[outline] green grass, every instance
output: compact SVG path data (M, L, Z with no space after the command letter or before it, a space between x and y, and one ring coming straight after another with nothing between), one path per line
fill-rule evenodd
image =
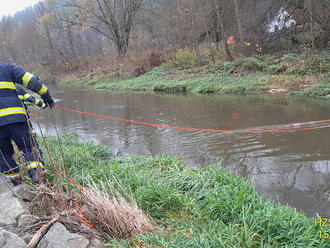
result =
M291 92L290 95L297 96L309 97L322 98L330 98L330 74L329 72L322 75L319 80L319 84L315 85L314 87L305 89L300 91L295 92Z
M80 79L74 78L67 78L59 83L71 85L82 85L91 86L97 89L104 89L125 91L129 90L138 91L162 91L171 93L176 92L180 92L196 94L219 94L242 95L265 93L271 89L285 89L293 95L308 96L312 96L316 97L328 95L330 64L330 55L329 51L319 51L314 54L303 53L299 54L287 54L275 56L267 55L258 55L250 57L241 57L232 62L225 61L221 56L215 64L207 60L207 54L204 56L203 65L196 65L196 59L194 54L186 50L179 50L174 60L167 61L166 63L142 76L129 78L107 77L100 75L88 80L85 78Z
M90 174L95 181L111 179L113 174L125 186L130 189L141 209L154 219L160 228L155 232L134 237L130 240L122 241L109 238L107 242L110 247L141 247L144 243L148 247L266 247L330 247L330 240L320 239L317 232L322 228L314 226L314 219L309 218L289 207L277 205L260 197L250 183L225 171L219 163L202 169L195 169L188 166L180 159L165 155L153 157L135 156L112 157L109 147L79 141L79 137L75 135L65 135L61 140L66 164L69 168L69 175L84 185L86 175ZM56 138L52 137L47 137L53 159L57 165L63 164L61 160ZM118 192L125 194L119 187Z

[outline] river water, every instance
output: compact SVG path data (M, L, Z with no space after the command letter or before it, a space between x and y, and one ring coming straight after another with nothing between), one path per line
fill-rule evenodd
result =
M319 129L310 131L285 133L241 133L229 134L196 132L145 126L104 119L100 119L55 109L42 112L39 118L43 131L51 134L55 133L54 122L59 132L75 132L95 142L109 145L115 154L134 154L155 155L165 153L182 157L190 166L202 167L219 162L233 173L254 181L257 187L258 192L263 196L293 207L309 216L313 216L317 213L323 216L330 216L330 128ZM276 125L289 124L308 121L330 119L330 101L310 99L292 98L281 96L255 96L251 97L182 95L104 92L91 89L61 87L52 89L52 95L58 100L57 105L87 112L111 116L131 120L177 126L212 129L223 129L227 130L268 128Z

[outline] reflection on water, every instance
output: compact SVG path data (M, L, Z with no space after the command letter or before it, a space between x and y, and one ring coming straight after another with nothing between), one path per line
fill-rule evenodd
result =
M76 132L96 142L110 145L115 154L125 153L153 155L167 153L183 157L190 166L206 166L222 160L222 165L231 171L254 181L260 194L269 197L284 204L288 204L302 211L311 216L317 212L323 216L330 216L330 152L330 128L294 133L250 133L222 134L185 131L158 128L95 118L58 110L43 112L39 118L44 131L48 133L54 133L54 120L60 132ZM107 115L125 119L186 127L233 130L238 129L263 128L275 125L326 119L330 119L330 102L317 100L295 99L284 97L251 97L195 96L118 93L107 93L99 91L75 88L52 89L55 97L62 100L58 105L88 112Z

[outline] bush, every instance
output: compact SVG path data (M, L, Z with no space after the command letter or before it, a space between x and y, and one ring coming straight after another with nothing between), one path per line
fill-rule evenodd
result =
M176 53L175 52L174 57L171 62L175 65L174 66L181 68L189 68L194 66L197 64L198 60L195 52L189 49L178 49Z
M246 57L238 59L233 62L224 62L223 64L224 68L228 73L232 73L237 72L243 73L247 72L248 73L252 73L264 71L267 67L268 65L267 61L263 61L262 57L257 56L259 57Z
M330 71L330 58L329 53L325 52L326 53L319 52L321 53L309 55L307 54L302 57L301 60L294 63L291 69L287 72L288 74L299 75L311 75L319 73L322 73Z

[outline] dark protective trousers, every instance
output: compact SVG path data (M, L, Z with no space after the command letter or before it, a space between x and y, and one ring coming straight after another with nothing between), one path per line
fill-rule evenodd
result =
M6 177L10 179L14 179L19 177L19 167L15 161L13 157L14 153L14 148L11 141L13 140L16 144L19 150L23 152L26 163L27 170L36 169L39 165L42 169L44 167L40 161L40 155L36 154L35 150L36 144L35 136L30 133L29 127L27 122L20 122L18 123L14 123L3 126L0 127L0 167L1 171Z
M37 149L39 154L38 158L42 163L43 165L44 163L43 154L38 142L37 143L36 133L33 128L32 123L30 120L30 118L28 113L27 111L28 120L29 130L30 128L30 133L33 139L32 145Z

